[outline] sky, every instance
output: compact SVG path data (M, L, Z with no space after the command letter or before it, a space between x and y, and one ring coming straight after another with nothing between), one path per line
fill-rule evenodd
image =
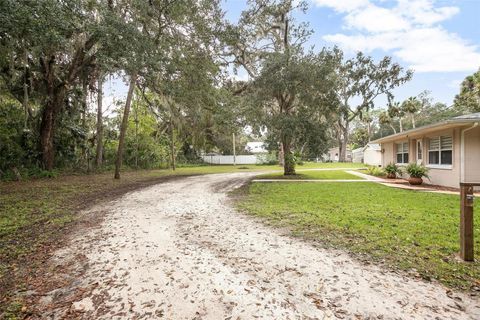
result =
M396 99L400 101L410 96L414 96L425 90L429 90L435 101L451 104L458 91L461 81L480 67L480 25L478 21L480 10L480 0L317 0L309 0L309 9L306 14L298 12L294 16L297 21L308 22L314 33L307 45L315 46L316 50L337 45L350 57L360 50L378 60L387 55L404 67L414 71L413 79L395 91ZM227 20L236 21L245 4L244 0L223 0Z
M314 32L307 45L319 50L324 47L340 46L348 58L360 50L378 60L387 55L392 57L395 62L414 71L413 80L395 90L394 95L398 101L417 95L427 89L435 102L443 102L450 105L458 92L461 81L467 76L478 70L480 66L480 24L477 19L480 12L480 0L308 0L309 8L305 14L298 12L293 15L297 22L308 22L310 27ZM106 83L106 105L110 104L115 95L120 100L126 93L126 87L118 77ZM228 20L235 22L246 5L246 0L221 0ZM379 100L377 107L382 108L383 101Z

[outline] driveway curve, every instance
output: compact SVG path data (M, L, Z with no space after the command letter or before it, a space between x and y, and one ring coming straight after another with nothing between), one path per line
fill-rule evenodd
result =
M45 318L117 319L336 319L480 319L480 305L478 300L463 294L453 293L440 285L406 277L357 261L342 251L318 248L304 241L288 236L288 232L265 226L258 220L238 212L230 205L227 192L239 186L252 176L251 172L188 177L170 181L127 194L121 198L93 209L106 213L100 226L75 235L66 248L57 252L52 262L56 266L70 266L71 274L61 275L75 279L41 297L38 308ZM57 303L63 299L69 303Z

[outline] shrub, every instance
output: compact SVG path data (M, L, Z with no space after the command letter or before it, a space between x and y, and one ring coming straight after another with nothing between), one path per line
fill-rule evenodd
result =
M400 167L393 163L389 163L384 169L384 171L388 174L402 174L402 169Z
M386 175L385 174L384 170L378 167L374 166L368 166L366 172L367 170L367 174L377 177L382 176Z
M410 177L416 178L420 178L424 177L429 178L428 173L428 168L424 167L426 166L415 164L417 163L410 163L406 168L406 172L408 173Z

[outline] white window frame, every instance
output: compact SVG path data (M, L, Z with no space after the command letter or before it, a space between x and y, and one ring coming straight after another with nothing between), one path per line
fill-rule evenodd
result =
M423 162L424 158L423 141L424 140L418 139L416 141L416 158L417 162ZM419 158L419 154L421 155Z
M454 142L453 135L448 135L442 135L431 137L429 137L428 143L427 145L428 149L426 153L427 155L427 162L426 167L434 169L437 169L450 170L453 168L454 156ZM450 164L442 164L441 161L441 152L443 151L451 151L452 153L452 163ZM442 137L450 137L452 141L452 145L451 148L448 148L442 149L441 143ZM439 164L430 164L430 152L438 152ZM436 139L438 138L439 140L439 145L438 150L431 150L430 147L430 140L432 139Z
M396 142L395 145L396 150L395 151L395 161L397 165L402 165L400 166L406 165L408 164L410 160L409 147L409 142L407 141L405 142ZM400 152L398 150L398 145L402 145L402 151L403 151L403 146L406 145L407 145L407 151L405 152ZM398 154L402 154L402 162L398 162ZM404 154L407 154L408 156L408 162L403 162L404 160Z

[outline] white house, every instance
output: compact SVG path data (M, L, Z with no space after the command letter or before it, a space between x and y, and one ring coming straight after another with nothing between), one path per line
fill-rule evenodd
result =
M338 162L339 160L339 147L333 147L335 148L330 148L327 153L323 155L324 162L325 161ZM347 147L346 154L346 162L352 162L352 153L351 149Z
M382 164L381 152L381 148L379 144L368 143L366 146L352 150L352 162L357 163L364 163L368 165L379 166Z
M352 150L352 162L357 163L363 163L364 159L364 147L362 147Z
M381 166L382 164L382 157L381 148L380 144L370 143L363 148L363 163L374 166Z
M480 182L480 112L457 117L441 122L409 130L378 139L374 142L381 144L382 162L383 167L392 162L404 167L410 163L424 164L429 169L429 180L431 184L458 188L460 182Z
M250 153L255 154L263 154L268 153L268 150L267 150L264 142L247 142L246 147L245 145L245 150Z

